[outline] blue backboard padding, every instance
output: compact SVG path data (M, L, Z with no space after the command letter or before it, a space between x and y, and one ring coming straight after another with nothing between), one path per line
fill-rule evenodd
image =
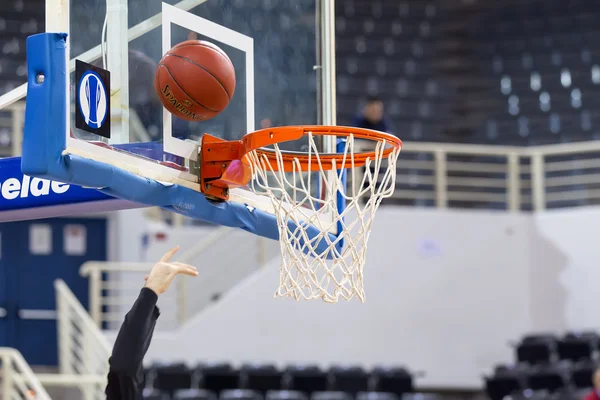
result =
M65 147L66 143L67 121L66 117L67 107L67 92L66 33L47 33L30 36L26 41L27 55L28 84L22 152L22 170L24 174L41 177L55 178L53 171L61 168L61 154ZM43 83L38 83L36 78L40 75L44 75Z
M65 166L63 179L69 182L78 182L85 181L87 185L94 187L106 187L100 191L110 195L132 201L160 207L194 218L221 225L240 228L259 235L273 239L279 238L275 217L260 210L252 210L242 204L227 202L212 202L200 193L180 185L164 185L156 181L135 175L124 170L107 164L72 155L63 156Z
M27 42L27 56L29 80L26 107L26 115L22 164L22 171L29 175L53 179L87 187L102 188L98 190L108 195L138 203L161 207L194 218L221 225L240 228L255 234L277 240L279 235L275 216L257 209L250 208L243 204L228 202L210 202L201 193L179 185L164 185L156 181L136 175L122 169L103 163L70 154L64 155L62 153L66 146L67 120L66 116L67 96L66 34L57 33L44 33L28 37ZM315 238L319 232L316 227L308 227L306 231L309 238ZM322 239L319 244L313 245L319 251L325 251L328 240ZM36 82L36 76L41 73L46 77L42 83ZM332 242L337 238L333 235L328 235ZM295 225L290 223L292 231Z

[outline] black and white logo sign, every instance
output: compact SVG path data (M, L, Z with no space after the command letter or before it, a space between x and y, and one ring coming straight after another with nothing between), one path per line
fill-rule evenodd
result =
M110 72L94 66L77 60L76 63L76 77L77 81L76 94L76 102L77 106L76 119L76 128L84 130L110 139Z

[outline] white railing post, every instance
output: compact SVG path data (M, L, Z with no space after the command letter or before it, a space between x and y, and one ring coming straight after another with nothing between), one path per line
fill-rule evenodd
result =
M0 399L4 400L19 399L51 400L48 394L37 377L33 372L19 351L12 348L4 348L0 347Z
M545 179L544 156L541 152L534 152L531 157L531 174L533 209L535 211L541 211L545 209Z
M187 289L187 280L183 277L179 277L176 282L177 286L177 320L179 328L185 323L187 319L187 294L188 296Z
M68 304L66 304L63 297L56 295L57 315L57 329L59 364L59 370L61 374L73 373L73 365L71 357L70 344L72 336L72 328L70 319L68 317Z
M112 72L110 77L111 91L110 101L111 101L111 124L113 131L109 140L110 144L130 143L129 130L129 74L128 55L129 41L127 37L128 27L128 7L127 0L106 0L107 14L107 38L106 42L107 50L107 65L102 66Z
M12 105L11 108L11 128L12 132L11 139L11 156L16 157L21 155L22 149L22 143L24 124L24 104L20 102Z
M101 330L102 326L102 271L95 269L90 271L89 278L89 311L92 319Z
M78 337L81 341L81 345L82 349L81 354L81 370L76 372L83 374L90 374L94 372L94 361L92 358L95 350L94 347L95 344L89 334L89 330L83 329ZM87 384L82 383L81 389L84 394L85 400L92 400L93 395L90 390L93 390L93 386L91 387ZM75 352L75 349L71 350Z
M72 374L66 381L55 380L56 384L64 385L68 383L80 387L85 400L104 398L104 391L105 381L108 371L108 358L110 354L111 348L106 338L97 326L88 313L68 287L61 279L54 282L58 312L57 324L59 328L59 347L61 374ZM77 327L78 337L72 336L73 326ZM81 381L76 379L76 375L82 375Z
M187 318L187 280L181 277L176 280L176 308L177 326L180 327L186 322ZM184 216L180 214L173 213L173 227L177 229L177 228L181 228L184 224ZM189 262L187 259L183 262ZM184 257L186 254L184 252Z
M267 249L266 238L259 236L257 236L257 262L259 266L259 268L261 268L265 266L267 261Z
M436 207L441 208L446 208L448 203L447 182L447 166L446 162L447 160L446 153L442 150L436 150L434 154L435 166L435 199Z
M11 380L12 376L12 360L8 354L2 354L1 358L2 376L2 380L0 381L2 384L2 399L10 399L11 390L12 384Z
M519 155L516 153L509 153L507 160L507 199L508 197L507 207L509 211L514 212L519 211L521 207L520 184L520 174Z

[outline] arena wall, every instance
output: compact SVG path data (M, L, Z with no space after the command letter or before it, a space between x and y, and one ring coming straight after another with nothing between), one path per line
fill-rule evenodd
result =
M600 272L594 263L600 256L594 233L600 225L600 209L584 209L543 213L539 215L393 208L380 210L374 226L365 273L367 296L365 305L356 302L332 305L315 302L298 302L273 298L278 278L278 263L276 259L268 267L257 272L228 293L224 298L195 317L177 333L157 333L146 360L183 360L191 364L204 360L241 362L260 361L279 363L304 362L358 364L368 367L378 364L404 364L415 370L427 373L416 382L423 387L477 387L481 385L481 375L498 363L513 360L510 344L526 332L600 328L600 321L592 311L600 300L595 289Z

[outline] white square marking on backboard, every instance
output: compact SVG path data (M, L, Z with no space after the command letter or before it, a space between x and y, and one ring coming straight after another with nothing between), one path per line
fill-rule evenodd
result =
M163 55L167 53L173 46L171 38L171 24L175 24L189 30L220 42L244 52L246 65L246 133L253 132L255 128L254 89L254 62L253 39L250 37L191 13L163 2L162 7L162 45ZM194 161L198 161L198 144L172 137L172 114L164 108L163 113L163 131L164 151Z

